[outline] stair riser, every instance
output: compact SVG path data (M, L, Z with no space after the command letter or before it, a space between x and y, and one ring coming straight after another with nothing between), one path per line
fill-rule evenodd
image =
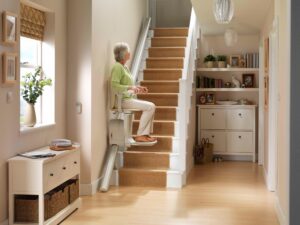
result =
M120 178L119 182L121 186L143 186L162 187L166 187L167 177L167 176L166 172L161 172L141 171L131 171L121 170L119 172L119 176Z
M149 57L184 57L185 54L184 49L185 48L181 49L162 49L150 48L148 53Z
M157 120L171 120L175 121L176 119L176 109L161 109L157 108L155 112L155 114L154 119ZM135 115L135 119L139 120L141 116L141 112L136 112Z
M170 164L170 159L169 155L165 154L164 155L160 154L150 153L144 153L134 154L129 152L125 152L124 155L124 166L128 168L169 168Z
M152 102L153 103L157 106L178 106L178 97L176 96L152 96L142 95L137 98L139 99Z
M141 82L141 85L147 87L150 94L151 93L179 93L179 83L172 84L162 83L163 84L157 83L145 83Z
M127 150L131 151L129 150L136 151L150 151L161 152L159 151L166 152L171 152L173 147L173 141L171 137L158 137L157 140L158 140L157 144L156 144L152 146L145 147L139 146L132 147Z
M186 47L186 38L152 38L151 41L151 47Z
M174 122L166 123L164 123L154 122L153 127L153 134L156 135L168 135L172 136L175 135L175 129ZM134 122L133 125L133 134L137 134L138 126L139 126L139 122Z
M177 72L172 72L168 71L164 72L160 71L144 71L144 76L143 74L144 80L178 80L182 77L182 73L181 71Z
M146 62L146 67L149 68L177 68L182 69L183 67L183 59L165 60L163 59L159 60L155 60L147 59Z
M154 36L157 37L163 37L180 36L186 36L184 37L188 36L188 29L184 28L185 29L179 28L177 29L154 29Z

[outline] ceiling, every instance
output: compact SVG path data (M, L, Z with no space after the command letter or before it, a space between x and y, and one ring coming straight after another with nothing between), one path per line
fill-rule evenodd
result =
M274 0L234 0L234 16L231 22L227 25L217 24L214 17L213 12L213 0L191 0L192 3L195 10L201 26L201 32L205 35L218 35L223 34L227 28L233 28L240 34L258 34L261 30L265 23L267 17L270 12L273 8Z

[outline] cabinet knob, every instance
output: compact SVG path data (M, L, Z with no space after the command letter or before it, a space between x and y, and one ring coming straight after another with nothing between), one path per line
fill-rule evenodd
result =
M61 169L66 170L66 167L65 166Z
M242 136L238 136L240 140L242 137Z
M50 176L53 177L55 175L52 173L50 173Z
M212 135L212 139L213 138L216 136Z
M237 114L241 117L242 115L242 113Z
M74 164L77 164L77 161L74 161Z
M214 116L216 114L213 113L210 115Z

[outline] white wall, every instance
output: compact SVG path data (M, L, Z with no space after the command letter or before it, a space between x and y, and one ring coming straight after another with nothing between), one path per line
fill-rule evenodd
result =
M56 101L55 108L56 125L50 128L46 128L42 130L32 132L25 134L20 134L19 117L19 84L12 87L0 87L0 122L1 126L0 133L0 141L1 145L0 150L0 197L0 222L6 219L8 214L7 197L8 173L6 160L20 152L21 152L47 145L52 138L65 137L66 94L65 96L66 79L66 5L64 0L54 0L50 1L44 0L35 0L35 2L42 5L55 13L55 40L56 49L55 54L56 58L55 63L56 64L55 71L56 78L55 87L56 94L55 97ZM19 13L19 0L0 0L0 13L6 10L16 13ZM13 48L0 45L0 55L5 51L14 51L19 53L19 46ZM13 102L9 104L6 101L6 95L8 91L12 91L14 96Z
M191 11L192 6L190 0L156 0L156 27L187 27L189 26Z
M113 47L116 42L123 41L129 43L133 56L142 23L147 15L147 0L129 0L131 1L115 0L108 1L102 0L68 0L68 47L68 112L67 116L68 124L68 136L73 139L82 143L82 183L90 185L100 177L103 161L107 148L107 83L114 60L113 55ZM78 101L83 104L83 112L79 116L75 111L75 103Z
M278 182L276 194L278 198L278 205L277 205L279 212L281 215L282 224L288 224L289 212L289 176L290 138L290 69L290 15L289 0L275 0L275 17L278 16L279 20L279 45L278 74L279 78L278 82L279 86L279 102L278 109L279 107L278 116L278 138Z

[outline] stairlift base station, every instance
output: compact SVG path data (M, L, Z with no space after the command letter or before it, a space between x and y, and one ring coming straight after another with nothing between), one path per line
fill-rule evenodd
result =
M126 151L127 148L131 146L151 146L155 145L158 141L152 142L136 142L132 137L132 131L133 117L134 117L133 112L137 110L129 110L123 111L117 110L119 111L113 111L110 113L109 124L109 142L110 146L109 153L103 179L101 184L100 191L104 192L108 191L111 176L115 165L115 161L117 156L117 151Z

